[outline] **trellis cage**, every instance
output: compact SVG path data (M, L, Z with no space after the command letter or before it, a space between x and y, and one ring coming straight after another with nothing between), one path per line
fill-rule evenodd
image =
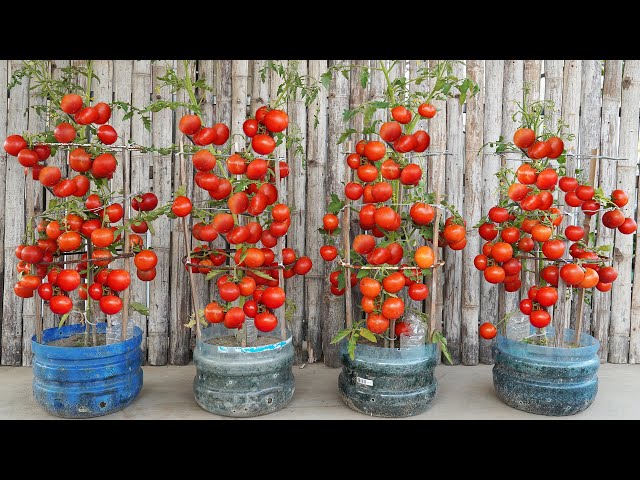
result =
M142 150L146 147L126 143L125 137L123 137L124 144L118 145L102 145L90 143L37 142L41 145L67 150L67 163L71 148L99 147L103 151L120 152L123 175L123 200L130 197L128 180L129 172L126 163L126 153L130 151L137 151ZM124 245L121 255L109 257L92 258L92 244L87 241L87 258L67 260L67 255L82 254L86 252L66 252L61 255L65 260L59 262L39 262L46 265L57 264L86 263L94 263L98 261L124 259L125 265L125 270L129 271L131 264L130 260L133 255L129 251L129 235L127 229L124 229ZM27 210L32 214L28 222L41 216L33 200L35 196L35 185L32 174L27 174L26 192L28 201ZM43 329L42 298L35 298L35 326L36 342L41 343ZM128 287L123 293L122 326L122 341L126 340L126 334L129 317L130 293ZM95 325L86 319L93 317L93 306L88 296L87 300L89 307L84 316L88 325ZM128 206L123 211L123 225L129 218ZM89 269L87 281L92 282L92 273ZM94 326L93 331L94 345L96 342L96 329ZM107 323L111 328L111 320L107 315ZM89 327L85 333L89 333ZM94 211L89 208L89 212Z
M338 265L344 269L345 283L344 295L345 299L345 324L347 328L351 328L353 324L353 310L351 288L350 283L351 269L358 270L414 270L419 267L378 266L374 265L356 266L351 264L350 214L351 207L363 204L346 203L342 210L342 239L345 251L345 258L339 257ZM436 330L436 306L438 279L438 270L445 265L444 261L438 259L439 227L442 211L446 209L441 203L441 192L438 184L435 190L435 203L429 205L435 208L436 212L433 222L433 235L432 242L434 254L434 263L428 269L432 271L430 292L431 300L429 307L429 334L433 335ZM402 157L408 160L419 159L419 164L423 172L422 179L424 178L426 159L431 157L440 158L457 155L455 153L444 150L439 152L404 153ZM401 184L398 195L399 202L385 205L402 207L411 205L402 203L403 186ZM385 337L385 347L389 341L389 346L394 349L396 336L392 338ZM347 169L345 183L352 182L352 169ZM357 152L352 151L350 144L346 150L339 153L342 156ZM390 320L389 332L395 332L395 320Z
M195 314L196 334L197 339L201 340L202 332L199 315L199 305L195 294L196 288L194 274L192 267L197 266L188 261L191 248L190 238L186 217L181 217L184 242L184 246L187 252L180 260L187 269L191 293L191 298ZM285 267L282 258L283 241L286 235L277 238L275 258L277 266L252 268L224 265L211 267L211 270L224 270L229 271L240 270L244 271L257 270L278 270L278 282L281 287L284 283L283 271ZM280 180L280 161L286 161L288 156L275 156L277 157L264 159L274 164L275 182L277 186L277 197L276 202L280 203L282 199ZM187 179L185 158L197 152L185 152L182 138L179 143L179 151L175 153L180 159L180 181L183 185ZM282 340L286 340L288 336L285 319L279 308L275 313L280 325L280 335ZM241 334L241 347L247 347L247 326L243 323ZM225 158L238 154L238 142L233 145L236 153L216 155L214 156ZM230 213L229 208L206 208L202 210L216 211ZM236 249L222 249L229 252ZM239 215L244 218L249 215Z

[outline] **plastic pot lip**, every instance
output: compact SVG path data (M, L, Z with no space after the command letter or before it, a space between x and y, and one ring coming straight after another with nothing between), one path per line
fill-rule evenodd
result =
M43 343L38 343L34 334L31 339L32 343L32 351L35 355L39 355L56 358L72 359L85 358L91 358L93 353L97 356L104 357L107 352L116 355L132 350L140 345L142 338L142 329L134 324L134 336L122 342L119 342L114 344L82 347L67 347L50 345ZM60 327L55 327L43 330L43 340L47 336L47 332L59 331L63 332L61 338L66 338L72 335L85 332L85 327L82 323ZM96 325L99 334L105 333L107 325L105 321Z
M205 341L209 339L229 335L229 330L218 327L208 328L204 330L201 338L197 340L197 347L203 351L213 354L217 353L232 354L254 354L280 350L292 344L292 336L291 331L287 329L287 338L275 343L266 345L251 347L235 347L216 345L211 345ZM272 332L266 332L265 336Z
M361 344L356 346L355 353L355 359L376 361L378 359L405 359L410 360L425 359L437 356L437 345L434 343L426 343L421 346L402 349L398 347L388 348L374 346ZM343 354L347 354L347 340L345 339L340 342L340 349Z
M535 355L560 357L564 356L569 357L588 357L596 354L600 347L600 342L594 337L584 332L580 334L581 346L573 348L549 346L538 345L526 343L518 340L510 339L500 334L497 335L496 347L504 351L512 351L529 352ZM575 330L567 328L565 331L565 340L569 335L569 338L575 338ZM555 333L554 327L547 327L547 334L552 338ZM530 327L530 333L535 333L534 327Z

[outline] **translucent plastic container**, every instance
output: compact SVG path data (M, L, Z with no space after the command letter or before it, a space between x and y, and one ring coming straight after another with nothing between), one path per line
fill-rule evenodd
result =
M493 369L493 377L496 394L505 403L511 407L531 413L555 416L571 415L584 410L595 400L598 387L597 372L601 363L597 354L600 345L596 338L582 332L580 347L570 348L562 348L536 345L510 339L498 335L494 348L495 362ZM565 345L575 341L575 331L566 328L564 333ZM547 335L551 340L555 334L553 327L546 327ZM531 333L535 332L532 326Z
M434 374L438 352L436 344L424 344L405 349L399 348L386 348L362 345L356 347L354 360L349 357L346 346L347 342L343 341L341 345L341 356L343 367L339 377L339 391L344 403L354 410L369 415L383 417L404 417L416 415L425 411L430 405L436 394L437 384Z
M194 355L196 370L193 387L196 401L203 409L219 415L235 417L251 417L268 414L279 410L289 403L294 393L294 379L291 368L294 360L294 350L291 337L268 345L251 347L233 347L213 345L206 342L208 339L233 335L232 331L227 329L221 324L212 324L204 330L201 340L198 339ZM278 337L280 331L277 329L269 333L257 332L257 336Z

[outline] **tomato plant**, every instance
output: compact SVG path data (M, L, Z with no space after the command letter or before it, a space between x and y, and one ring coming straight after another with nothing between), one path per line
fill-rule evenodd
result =
M598 217L603 228L617 229L622 234L635 233L636 227L633 219L626 217L622 210L628 200L628 194L616 189L609 194L593 186L594 178L585 179L583 174L568 175L564 142L574 137L564 133L565 124L560 120L555 131L542 124L542 111L555 108L550 101L528 102L526 88L523 101L518 103L519 128L514 131L512 143L501 140L487 144L500 153L510 152L521 154L522 162L515 171L505 166L496 174L500 181L500 200L475 226L483 239L493 242L473 262L489 283L502 284L506 292L527 291L529 296L520 302L520 310L538 330L535 336L537 343L547 344L545 328L551 321L551 313L546 309L565 300L557 295L560 281L584 297L584 291L595 287L604 292L609 291L617 276L615 269L608 265L612 261L610 245L595 245L595 233L591 232L591 217ZM521 268L515 268L514 261L535 273L535 285L524 285ZM575 218L576 208L584 212L585 220L582 225L562 225L565 214L571 220ZM482 338L493 338L490 324L482 324L481 331L489 332ZM502 242L493 241L499 233Z
M443 249L460 250L466 246L466 224L454 206L427 190L424 172L418 160L430 146L429 133L417 127L422 118L433 118L438 112L431 102L459 96L461 103L479 87L468 79L459 79L453 73L454 62L446 61L433 68L420 68L413 78L391 80L390 73L396 62L380 62L379 66L364 67L352 74L359 74L362 85L366 85L372 70L380 71L386 82L383 98L369 101L344 112L343 119L348 122L357 113L364 113L364 129L345 129L338 142L342 144L354 136L358 136L356 146L345 153L346 169L344 200L333 192L319 232L325 237L321 255L326 262L337 262L339 268L330 274L331 293L342 297L347 289L357 287L362 294L361 309L368 316L342 330L333 338L333 343L348 337L348 351L353 358L358 337L375 343L382 336L391 339L389 346L398 346L398 332L409 331L406 314L410 305L405 305L405 294L414 302L421 302L430 296L426 280L435 268L440 268ZM360 228L349 248L341 241L342 211L350 209ZM340 73L349 76L352 70L335 64L323 77L329 83L333 74ZM431 326L426 342L440 341L441 337ZM389 121L373 120L376 111ZM360 281L347 282L346 271ZM433 81L431 89L426 88L427 80ZM416 314L421 318L425 318L421 308ZM448 355L445 344L442 351Z

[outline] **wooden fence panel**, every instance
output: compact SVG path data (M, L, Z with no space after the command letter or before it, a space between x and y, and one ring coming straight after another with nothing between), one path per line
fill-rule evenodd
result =
M485 91L484 96L485 106L484 110L483 143L496 141L500 136L502 125L502 97L504 78L504 60L486 60L485 65ZM498 202L498 180L495 174L500 168L500 157L492 153L490 148L486 147L483 151L482 164L482 187L483 191L482 210L483 215ZM496 287L484 280L482 272L477 271L474 275L479 279L481 300L480 309L480 323L487 322L497 323L496 312L498 312L498 297ZM496 340L480 340L479 360L483 363L493 364L492 346ZM480 245L484 244L484 240L480 240Z
M600 155L616 158L618 154L618 131L620 120L619 116L622 78L622 60L609 60L605 62L604 80L602 98L601 139ZM611 314L611 292L601 292L596 289L593 295L593 305L592 334L600 341L600 348L599 353L601 362L606 362L609 349L609 326ZM616 160L601 159L599 165L598 186L606 192L610 192L616 188L616 176L617 164ZM597 245L613 244L615 231L608 228L597 228ZM614 255L612 250L608 255Z
M623 235L616 231L613 264L618 271L618 277L612 292L612 302L609 361L614 363L639 362L640 340L638 336L638 311L631 322L632 263L634 235ZM627 60L624 64L623 71L621 105L619 152L620 157L628 160L618 162L616 187L631 193L631 199L637 183L638 153L638 125L640 110L640 60ZM635 201L622 208L625 215L634 217ZM630 348L630 335L633 339L633 349Z
M597 147L602 155L629 158L625 161L599 160L598 185L607 193L616 188L628 189L632 198L624 213L640 220L637 204L637 153L640 105L640 61L601 61L525 60L466 61L467 74L481 85L481 94L467 101L465 110L454 100L434 102L439 112L434 119L418 124L432 136L429 152L448 151L457 155L422 159L430 191L438 187L459 208L468 223L468 244L463 252L445 251L446 264L436 293L437 325L444 330L455 364L491 363L491 342L477 338L478 324L499 319L502 314L518 309L516 294L506 296L484 280L471 264L483 242L470 227L497 201L497 171L502 161L487 148L480 157L476 155L481 146L503 135L508 141L513 134L514 99L520 101L523 83L531 83L531 99L543 98L553 100L558 111L544 111L546 127L555 130L560 113L576 138L565 145L575 153L585 154ZM329 341L344 324L344 298L332 296L326 275L337 268L336 261L327 264L318 257L322 239L317 233L331 192L343 196L346 168L343 153L348 144L336 145L343 127L342 113L366 99L381 98L385 82L381 72L371 71L370 87L360 86L360 69L353 69L351 81L334 72L330 88L322 90L315 104L305 108L303 99L292 100L287 107L292 126L297 123L307 155L306 169L302 167L301 157L288 151L291 173L281 184L293 212L288 245L311 257L315 267L309 275L287 281L288 295L297 305L292 328L297 363L320 361L334 368L340 365L338 348ZM186 273L179 260L186 253L180 221L164 220L156 223L157 235L146 239L159 255L156 279L148 285L134 282L131 299L150 306L150 318L132 315L145 331L144 347L150 364L187 364L190 360L194 333L184 326L192 310L189 288ZM24 216L8 217L6 212L25 211L27 199L37 205L53 198L36 183L35 196L25 197L25 179L22 168L13 157L0 156L0 170L6 177L0 188L0 219L3 275L0 285L3 300L0 333L0 364L7 365L29 364L35 305L33 298L23 302L12 293L17 261L13 252L24 232ZM640 362L640 288L633 284L635 238L604 228L597 228L597 243L601 245L615 240L614 263L620 274L612 293L594 292L592 310L586 309L582 325L601 341L600 359L616 363ZM223 122L239 133L246 114L248 92L251 113L274 97L282 80L273 70L262 83L260 71L268 61L201 60L190 64L190 74L214 86L214 92L201 91L204 124ZM183 61L94 60L93 69L100 79L92 83L94 101L124 100L140 107L160 98L172 99L167 88L158 90L157 78L171 65L184 75ZM28 89L28 81L6 93L11 72L22 64L17 60L0 62L0 135L40 130L43 122L28 107L39 101ZM180 184L178 156L136 153L127 157L131 191L154 191L163 204ZM124 112L114 108L111 123L121 136L141 144L164 146L181 138L176 121L186 112L181 108L152 114L152 132L146 131L137 116L123 121ZM337 61L298 61L299 74L318 78L331 65L353 63L363 66L379 66L379 60ZM200 310L217 295L200 274L195 279ZM391 72L393 77L415 72L424 64L420 61L399 61ZM207 192L193 188L193 170L187 157L187 192L197 202L208 198ZM555 324L569 325L575 313L569 306L557 308L553 315ZM46 306L42 309L45 329L54 326L59 319ZM48 162L67 171L66 155L62 151ZM52 61L52 75L59 77L68 60ZM587 164L569 156L568 174ZM122 189L122 172L118 168L111 185ZM350 121L353 128L362 129L361 114ZM316 106L320 107L318 128L314 128ZM358 311L359 300L354 289L354 311ZM275 153L283 156L286 148L281 144ZM226 247L226 242L220 238L213 246ZM464 74L464 65L457 66L456 74ZM180 93L173 99L184 102L184 94ZM565 222L580 220L566 215ZM375 118L388 119L382 111ZM636 242L635 262L640 255ZM526 284L532 275L523 275ZM171 230L169 238L161 233Z

